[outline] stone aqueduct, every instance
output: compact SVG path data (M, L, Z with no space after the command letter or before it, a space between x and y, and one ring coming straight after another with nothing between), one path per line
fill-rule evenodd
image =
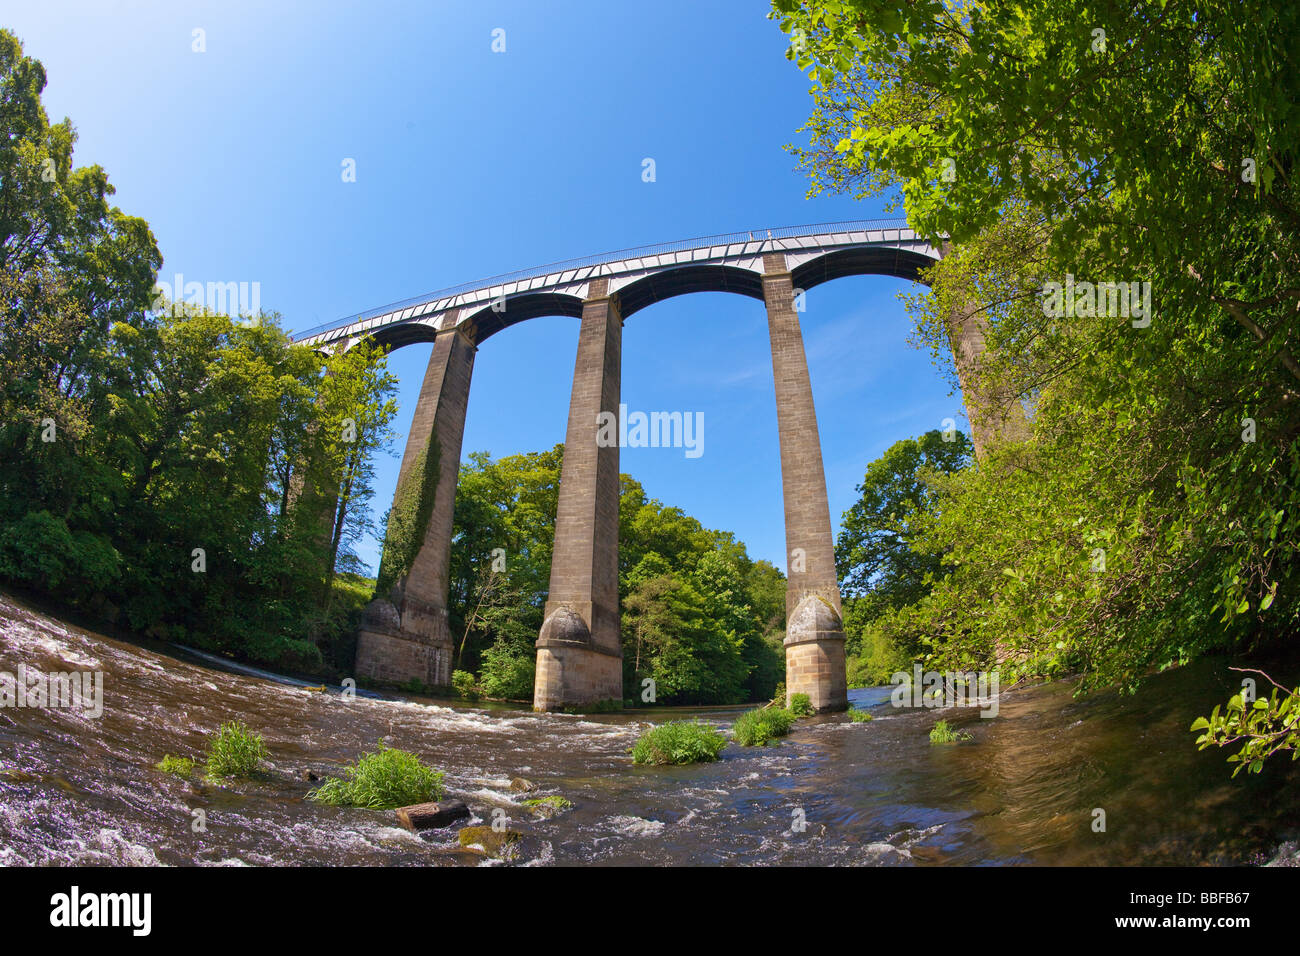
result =
M391 348L431 342L433 347L399 472L399 499L428 448L436 447L437 482L422 545L389 596L371 602L358 635L357 676L385 682L449 685L453 650L447 611L454 499L475 350L504 327L547 314L581 318L558 502L549 593L537 646L535 709L545 711L623 698L618 583L619 448L597 446L598 413L619 411L622 322L652 303L691 292L723 290L762 300L768 319L777 405L787 553L789 560L785 646L788 694L807 693L817 711L843 710L847 704L845 642L819 436L795 295L830 280L847 275L881 274L912 280L943 255L898 219L784 228L702 238L569 261L443 290L299 334L297 341L320 349L349 348L366 338ZM972 401L972 375L984 346L983 318L975 311L949 318L955 357L978 452L988 437Z

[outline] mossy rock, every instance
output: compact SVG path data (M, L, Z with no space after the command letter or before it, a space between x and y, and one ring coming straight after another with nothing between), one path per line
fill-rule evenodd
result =
M523 838L523 834L514 830L506 829L498 831L489 826L480 825L462 828L459 832L458 841L461 847L480 847L486 855L500 859L512 859L518 854L518 845Z
M523 800L521 804L542 819L548 819L574 807L573 803L563 796L555 795L545 797Z

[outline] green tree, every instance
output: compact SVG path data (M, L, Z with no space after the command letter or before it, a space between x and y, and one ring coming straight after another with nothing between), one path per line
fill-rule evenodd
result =
M929 581L943 573L942 555L916 550L925 522L936 514L940 497L932 480L935 475L952 474L970 465L974 451L966 435L956 430L947 438L935 429L915 439L901 439L868 465L863 482L856 487L860 497L842 517L842 529L836 543L836 561L842 593L847 597L873 596L877 608L895 608L914 603L929 590Z
M921 340L948 362L945 316L973 302L989 319L987 374L1034 405L1032 439L946 481L944 508L919 543L952 569L926 597L896 615L922 634L934 662L991 661L996 646L1026 673L1083 672L1082 687L1138 682L1155 668L1181 663L1215 645L1245 649L1290 633L1300 612L1295 551L1279 546L1297 534L1298 392L1297 187L1291 174L1300 137L1300 98L1293 73L1261 70L1260 63L1292 62L1300 51L1299 10L1275 5L1249 23L1224 2L1199 2L1118 8L1055 0L1037 4L776 0L776 14L793 39L791 54L815 81L810 147L797 151L817 188L871 195L898 192L912 224L934 241L950 236L957 250L930 270L931 290L910 300ZM1153 306L1135 315L1088 294L1115 281L1136 281ZM1053 313L1048 282L1068 283L1080 294Z

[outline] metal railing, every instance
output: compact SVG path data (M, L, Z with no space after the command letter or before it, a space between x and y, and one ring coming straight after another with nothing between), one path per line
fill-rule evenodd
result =
M301 341L368 319L410 307L511 282L527 280L561 272L619 261L707 247L773 239L782 239L832 233L909 228L905 218L836 222L762 229L700 237L632 248L550 263L542 266L493 276L437 290L427 294L398 301L294 334L295 341Z

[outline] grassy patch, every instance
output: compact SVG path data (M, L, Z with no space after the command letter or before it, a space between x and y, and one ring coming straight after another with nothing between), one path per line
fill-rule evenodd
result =
M206 761L208 777L213 779L251 776L258 771L261 763L268 755L262 736L252 731L241 720L223 724L209 744Z
M726 742L726 738L709 725L699 721L672 721L654 727L643 735L632 748L633 763L640 764L663 765L714 761Z
M969 733L953 729L946 720L939 720L931 730L929 735L931 743L950 743L973 739Z
M370 809L393 809L414 804L440 801L446 792L443 785L444 773L425 766L414 754L381 745L379 752L364 754L356 765L346 769L347 779L337 778L331 779L309 793L309 798L317 802L335 806L349 806Z
M789 707L789 711L796 717L802 717L813 716L815 712L811 704L810 697L808 694L798 693L791 696Z
M765 745L788 733L796 718L791 711L776 707L767 707L749 711L743 714L737 719L732 731L734 739L744 746L756 746Z
M850 707L847 714L852 722L867 722L874 719L870 713Z
M195 767L195 761L190 758L173 756L167 753L162 760L156 765L156 769L164 773L172 774L181 777L188 777L193 774Z

